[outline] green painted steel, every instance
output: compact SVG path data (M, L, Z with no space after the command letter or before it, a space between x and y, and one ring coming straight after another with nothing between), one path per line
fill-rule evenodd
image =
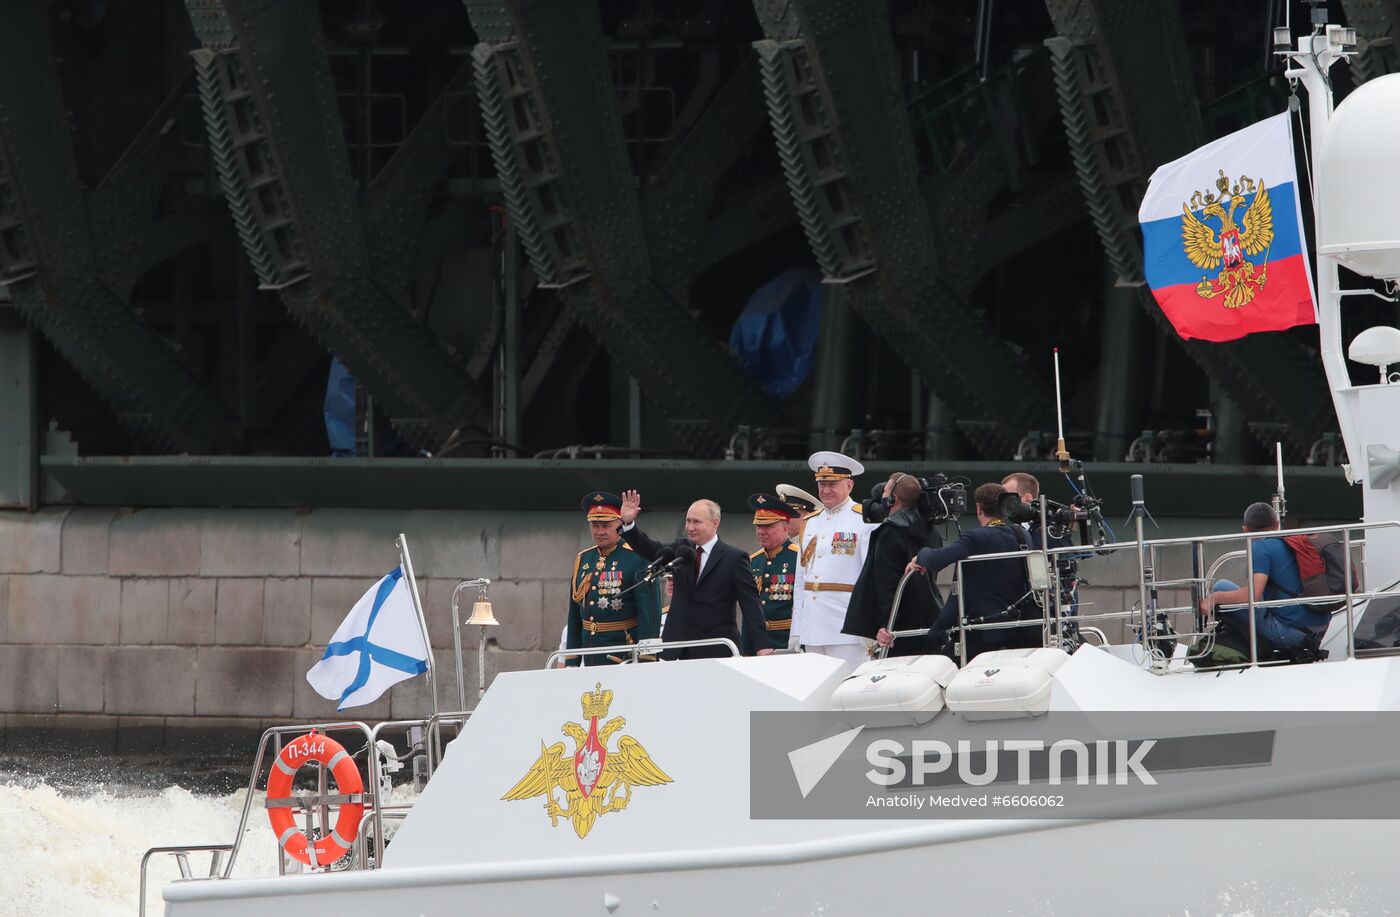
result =
M450 152L442 126L443 96L464 87L471 69L464 65L372 185L363 175L365 204L352 174L318 13L314 5L257 3L244 0L188 0L187 9L205 46L194 55L209 146L244 250L264 287L278 290L290 313L347 366L384 409L397 430L411 443L434 452L456 432L485 425L488 397L464 367L407 308L405 294L431 187L444 173Z
M1003 359L1009 346L968 304L978 265L977 250L991 197L1008 184L1008 169L995 143L986 136L974 137L970 152L945 163L957 179L945 183L937 224L923 200L918 159L885 3L844 0L803 0L784 5L760 0L754 6L767 37L757 43L774 140L808 244L829 282L845 284L852 306L958 415L957 424L985 456L1010 455L1026 430L1044 424L1043 410L1051 403L1046 387L1021 361ZM920 126L933 117L920 102Z
M739 515L748 495L787 482L811 489L811 471L801 462L452 459L339 459L137 457L44 457L40 460L44 477L63 486L76 504L116 506L188 506L420 508L504 510L567 510L577 506L579 495L595 490L639 489L648 508L681 509L697 498L710 497ZM1273 467L1108 463L1091 465L1088 476L1096 493L1105 499L1105 515L1118 528L1129 511L1129 476L1144 474L1149 509L1164 516L1215 518L1235 517L1249 502L1268 499L1274 488ZM1362 508L1359 488L1347 486L1339 469L1297 468L1285 470L1289 512L1310 519L1358 518ZM1073 492L1052 463L961 462L915 466L910 463L871 463L857 483L857 496L867 496L870 486L896 472L940 471L964 477L974 485L999 480L1012 470L1037 474L1051 499L1067 500Z
M0 282L8 285L15 307L67 360L108 405L138 448L155 452L213 452L229 448L237 441L233 416L180 357L128 304L140 251L179 146L178 134L169 130L170 120L189 86L178 86L97 188L86 192L81 183L49 29L48 6L35 0L0 4Z
M755 99L743 99L745 89L758 90L752 65L740 67L697 123L695 135L647 181L644 207L625 143L598 10L592 5L563 0L492 2L472 0L465 5L482 42L472 51L484 124L509 211L536 275L555 288L609 354L640 384L649 403L666 417L676 438L702 455L719 455L736 426L788 426L782 407L745 374L723 345L687 309L690 282L698 269L704 229L718 181L763 121Z

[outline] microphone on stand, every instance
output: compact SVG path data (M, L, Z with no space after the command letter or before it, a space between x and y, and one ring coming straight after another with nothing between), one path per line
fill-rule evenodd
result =
M666 545L662 547L657 556L649 565L643 574L642 581L651 582L685 562L684 549L688 549L690 553L690 562L694 563L694 550L685 544L677 546Z

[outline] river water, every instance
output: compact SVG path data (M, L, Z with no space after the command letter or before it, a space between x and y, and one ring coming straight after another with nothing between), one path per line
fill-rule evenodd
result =
M138 914L139 868L142 855L153 846L232 842L238 823L250 760L168 759L36 755L0 757L0 916L81 915L85 917L127 917ZM234 874L239 876L276 875L276 844L260 804L251 814ZM178 869L170 856L153 858L148 877L147 915L163 914L160 886L178 877ZM207 855L197 853L190 861L197 874L208 871Z

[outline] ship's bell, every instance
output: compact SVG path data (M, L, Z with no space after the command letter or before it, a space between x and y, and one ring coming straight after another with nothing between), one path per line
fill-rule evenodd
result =
M470 625L489 626L496 626L500 624L494 616L491 602L487 598L483 597L474 602L470 616L464 624Z

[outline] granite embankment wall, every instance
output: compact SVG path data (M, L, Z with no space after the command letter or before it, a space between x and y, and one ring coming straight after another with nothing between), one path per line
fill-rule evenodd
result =
M395 535L407 533L437 659L442 709L457 706L449 606L452 589L462 578L491 577L491 597L501 626L492 630L486 673L539 667L557 643L566 612L573 554L590 543L577 513L436 511L173 509L122 510L79 508L0 514L0 712L6 734L55 726L118 735L129 733L159 743L164 730L258 728L264 723L336 718L334 705L315 694L303 679L343 616L372 582L396 565ZM1102 611L1130 607L1136 600L1136 572L1129 552L1110 560L1085 563L1085 603ZM354 711L361 720L420 717L431 711L424 678L403 682L377 703ZM469 704L477 682L475 633L466 633L464 647ZM751 550L752 534L745 520L725 526L726 538ZM661 532L679 522L679 513L653 514L648 528Z
M572 557L589 542L577 513L488 513L450 511L75 509L0 514L0 712L6 734L50 726L142 736L178 728L258 728L263 722L338 718L333 704L315 694L303 678L348 610L374 581L398 564L395 536L407 533L435 652L443 710L458 706L450 617L451 591L461 579L488 576L499 627L491 629L487 673L538 667L557 643L566 612ZM396 685L380 702L355 710L356 719L423 717L431 710L424 678ZM474 628L464 638L469 692L477 683Z

